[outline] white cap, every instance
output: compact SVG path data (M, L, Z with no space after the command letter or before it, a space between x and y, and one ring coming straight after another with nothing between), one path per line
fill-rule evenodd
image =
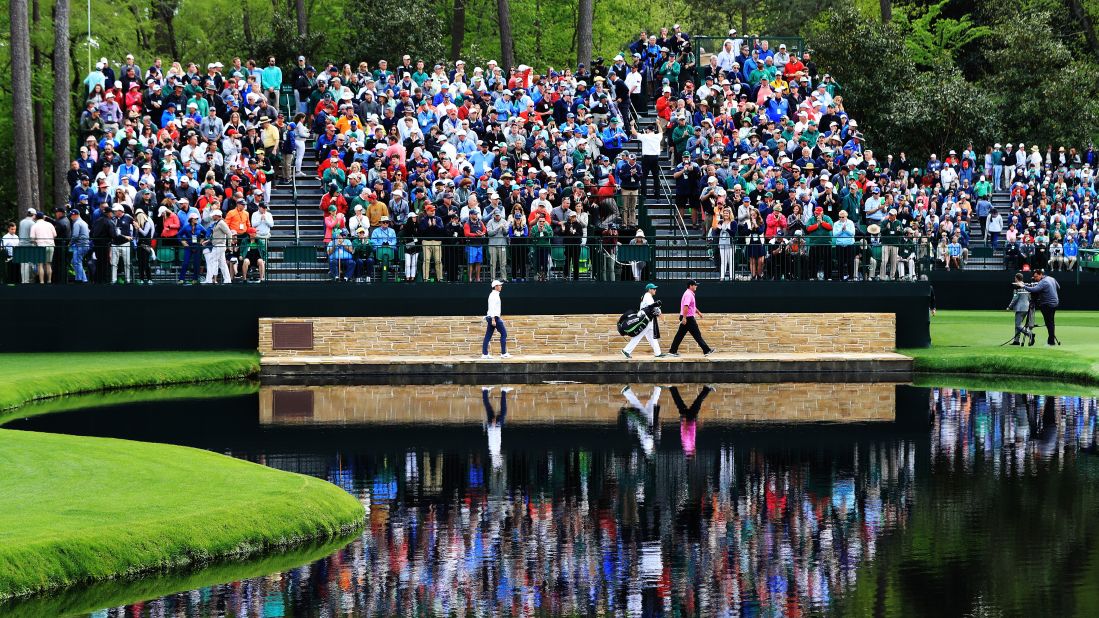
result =
M216 209L211 213L211 217L218 216L223 216L223 214L221 210L220 209Z
M503 282L499 280L493 280L491 283L491 287L494 288L498 286L503 285Z

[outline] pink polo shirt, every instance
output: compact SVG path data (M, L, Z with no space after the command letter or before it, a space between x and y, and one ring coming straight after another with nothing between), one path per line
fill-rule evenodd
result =
M689 287L683 294L680 304L680 307L683 317L695 317L697 312L695 294Z

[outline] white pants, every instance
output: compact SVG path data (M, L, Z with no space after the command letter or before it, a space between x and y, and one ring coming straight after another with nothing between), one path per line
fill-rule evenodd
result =
M118 265L120 261L123 262L124 276L128 284L131 280L131 253L129 245L111 246L110 260L111 276L111 283L116 283L118 276Z
M886 245L882 244L882 259L880 267L879 279L896 279L899 256L899 248L895 245Z
M733 277L733 256L734 254L732 245L727 246L719 246L720 264L719 279L724 280L727 276L730 281ZM725 275L727 271L729 275Z
M232 279L226 259L226 247L214 247L204 252L207 269L205 283L214 283L215 276L218 270L221 272L223 283L231 283Z
M419 255L418 253L410 253L406 252L404 256L404 275L406 280L413 280L416 278Z
M632 353L643 338L648 340L652 347L655 355L661 354L659 340L654 338L654 326L655 322L650 321L648 325L639 333L630 340L625 347L626 353Z
M294 173L301 173L303 160L306 150L306 144L304 140L295 140L295 148Z
M914 256L910 256L907 258L898 258L898 276L902 278L906 277L911 278L915 278L916 274L915 260Z
M631 261L630 264L633 277L634 281L640 281L644 262L636 261Z

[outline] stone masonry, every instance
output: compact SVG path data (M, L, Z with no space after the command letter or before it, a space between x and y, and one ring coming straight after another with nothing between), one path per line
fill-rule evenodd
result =
M263 357L282 358L300 356L356 356L378 358L409 357L468 357L479 354L485 327L484 319L468 316L434 316L426 317L267 318L259 320L259 351ZM710 345L721 352L752 354L800 353L809 354L862 353L892 353L895 339L895 315L880 313L852 313L837 315L783 313L779 314L706 314L700 322L702 333ZM543 315L505 316L509 350L513 355L534 354L605 355L618 353L627 340L616 332L617 315ZM272 350L272 323L313 323L313 347L293 350ZM677 325L675 316L666 315L661 318L661 340L665 350L669 346ZM689 335L682 348L685 353L698 352ZM498 341L493 342L492 353L499 353ZM648 346L643 342L640 350L644 353Z

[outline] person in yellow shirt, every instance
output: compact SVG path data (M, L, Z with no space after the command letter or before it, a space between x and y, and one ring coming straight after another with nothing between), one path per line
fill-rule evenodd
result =
M280 134L279 130L275 125L271 123L270 118L263 115L260 119L260 137L267 157L270 158L275 154L280 141Z
M366 209L366 214L370 222L370 228L378 227L380 221L383 216L389 216L389 210L385 203L379 200L375 193L369 191L367 198L369 204Z
M354 112L354 108L349 105L345 107L344 112L335 123L337 130L340 134L347 134L352 128L352 122L355 128L361 127L362 123Z

